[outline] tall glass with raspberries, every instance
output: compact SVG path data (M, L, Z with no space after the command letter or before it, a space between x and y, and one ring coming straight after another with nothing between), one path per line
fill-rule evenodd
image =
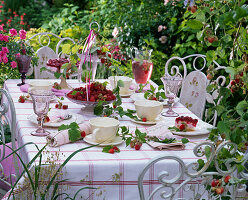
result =
M153 50L140 50L134 47L133 49L135 50L135 55L136 56L132 57L132 69L134 76L134 78L137 84L145 84L150 80L152 73L153 68L153 64L150 60L151 54Z

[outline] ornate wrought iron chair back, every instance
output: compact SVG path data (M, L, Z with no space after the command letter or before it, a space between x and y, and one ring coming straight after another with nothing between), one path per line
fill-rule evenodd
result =
M215 127L217 118L217 113L215 110L214 114L209 115L208 110L205 110L205 103L206 101L211 104L215 106L219 104L221 99L219 96L218 90L220 86L225 87L229 87L230 83L227 83L226 77L222 75L225 71L226 66L221 66L215 61L213 61L214 65L212 71L212 76L211 80L207 80L207 76L205 74L208 69L207 66L206 56L201 54L194 54L182 58L176 56L171 58L166 62L165 69L165 74L173 75L177 74L181 72L184 78L184 82L181 90L180 97L182 99L182 103L190 110L194 113L200 118L204 117L207 122L212 123ZM204 86L206 85L205 89L206 87L213 84L217 86L210 90L204 90ZM197 88L196 84L200 84L202 89ZM200 95L199 101L193 100ZM190 67L192 72L188 74ZM172 62L176 63L174 66ZM187 77L191 75L193 77ZM195 77L198 80L194 80ZM202 91L201 95L199 91Z
M168 199L173 200L178 199L182 200L195 199L193 200L208 199L214 200L217 199L221 199L222 196L211 191L211 184L214 175L224 177L228 175L240 178L244 180L248 180L248 173L244 171L239 173L237 169L238 163L232 164L235 159L225 159L224 168L222 161L220 163L217 158L220 152L224 148L229 148L231 154L233 155L237 150L237 145L228 141L221 143L217 148L213 142L206 141L195 146L193 150L195 157L201 157L206 155L205 146L209 147L211 151L207 160L204 165L199 169L199 162L186 163L180 158L176 156L164 156L162 155L150 160L142 170L138 177L138 185L140 197L141 200L162 199ZM236 199L237 196L244 192L246 188L245 184L239 184L235 185L223 184L224 192L222 195L230 197L230 199ZM148 192L144 187L144 182L147 182L146 177L151 177L153 176L158 182L155 189ZM176 162L180 168L176 174L175 167L165 168L171 162ZM248 154L246 154L241 161L244 166L248 159ZM209 167L212 162L216 170L217 171L209 171ZM184 193L183 197L179 194L180 192ZM159 168L159 170L155 170L154 167ZM157 179L155 178L157 174Z
M6 181L6 178L12 179L12 177L15 178L19 176L19 170L16 156L13 156L14 165L15 169L15 175L11 174L9 177L5 177L3 173L4 171L2 163L2 159L5 158L7 149L8 147L5 146L6 142L5 137L5 126L9 126L11 134L11 141L12 149L16 150L16 142L15 144L16 136L16 114L14 104L12 99L6 89L0 88L1 99L0 114L0 142L2 146L2 149L0 149L0 172L1 170L0 177L0 181L1 181L10 186L11 185L10 183ZM9 167L11 166L9 162Z

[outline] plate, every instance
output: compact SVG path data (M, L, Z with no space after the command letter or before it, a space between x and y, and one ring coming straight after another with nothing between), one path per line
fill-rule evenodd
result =
M68 125L73 122L75 122L79 124L84 122L84 117L81 115L73 113L71 113L72 117L71 118L67 120L63 120L58 122L49 122L43 123L43 126L50 127L59 127L63 124ZM29 120L33 123L38 125L37 119L37 115L35 114L31 114L33 115L28 116L28 120ZM52 114L52 113L53 112L49 113Z
M134 102L138 100L146 100L144 96L144 93L135 93L130 96L130 97ZM164 100L160 101L164 106L167 106L168 104L167 99L162 99ZM180 102L178 101L181 100L177 97L174 99L174 103Z
M96 141L92 138L92 134L88 135L84 137L84 141L90 144L95 145L99 144L99 146L103 146L114 145L118 145L122 143L123 141L120 136L116 136L113 142L109 143L100 143L94 142Z
M131 119L131 121L138 124L147 125L154 125L158 123L159 122L163 121L165 118L161 116L158 117L154 120L156 121L147 121L145 122L141 121L137 121L133 119Z
M202 121L198 121L198 122L194 131L182 132L170 131L175 135L186 136L190 136L205 135L211 132L210 131L209 129L213 128L213 126L207 123ZM163 121L163 124L167 125L169 127L174 126L175 122L176 121Z
M126 94L120 94L121 97L128 97L135 93L135 90L128 90L130 91Z

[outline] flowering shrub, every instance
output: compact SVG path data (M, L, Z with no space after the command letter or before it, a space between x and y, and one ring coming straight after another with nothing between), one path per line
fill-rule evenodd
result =
M24 16L25 18L26 13L24 13L20 15L15 11L12 11L9 7L7 10L7 8L4 1L0 1L0 25L4 26L6 31L9 31L9 29L14 28L18 30L24 29L28 27L27 22L24 21Z

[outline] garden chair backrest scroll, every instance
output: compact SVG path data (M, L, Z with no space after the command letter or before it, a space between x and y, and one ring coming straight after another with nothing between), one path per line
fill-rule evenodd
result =
M17 161L17 157L16 155L8 157L7 159L3 159L8 156L12 151L8 146L12 148L14 150L16 150L16 113L13 101L8 91L2 88L0 88L1 99L0 114L0 142L1 146L0 151L0 187L0 193L5 193L8 188L9 187L13 184L14 180L20 175ZM11 135L11 142L7 144L5 139L6 135L6 128L8 125ZM14 163L9 163L12 162Z
M182 200L195 199L193 200L207 199L211 200L222 199L220 195L216 195L216 193L211 191L211 183L213 180L213 175L223 177L222 182L224 182L224 178L228 175L234 178L240 178L244 180L248 180L248 173L243 171L238 173L238 163L231 165L231 159L226 159L224 163L227 168L223 168L223 162L218 161L220 151L224 148L226 149L232 147L229 153L234 154L237 150L237 145L228 141L223 142L218 147L212 142L206 141L196 145L193 150L194 155L197 157L203 157L205 154L205 147L207 146L211 151L209 159L205 163L202 168L198 171L199 164L197 161L187 162L187 159L183 160L177 156L169 155L161 155L150 160L143 168L138 176L138 185L140 200L160 200L164 199L173 200L178 199ZM236 196L245 196L245 189L246 191L245 183L234 185L229 184L224 186L224 193L221 195L229 195L230 199L237 199ZM248 159L248 155L247 153L240 163L244 166ZM216 171L210 171L209 167L213 162L216 169ZM153 177L151 181L151 177Z
M205 107L205 102L212 104L215 106L218 105L221 99L219 96L218 89L220 86L225 87L229 87L230 83L227 85L227 80L225 76L219 74L219 72L225 71L226 66L221 66L215 61L213 61L215 74L211 80L207 80L207 76L205 75L207 70L207 65L206 56L201 54L193 54L182 58L176 56L170 58L165 65L165 74L174 75L178 73L182 74L184 79L180 95L180 102L200 118L204 118L208 122L215 126L217 118L217 112L215 111L213 115L209 115L208 111ZM217 85L217 89L216 87L209 91L207 91L207 87L213 84ZM188 74L188 68L191 68L192 72ZM181 69L182 73L179 73ZM200 87L196 86L200 84Z

